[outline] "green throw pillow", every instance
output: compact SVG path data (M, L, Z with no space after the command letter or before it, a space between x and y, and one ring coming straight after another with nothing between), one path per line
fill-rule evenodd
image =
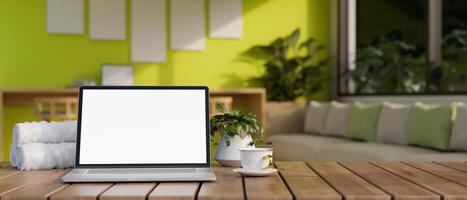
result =
M442 150L448 150L449 145L451 128L452 124L452 107L447 105L443 106L427 105L419 103L416 103L413 108L409 122L407 133L407 138L409 144L432 148Z
M376 141L376 136L377 124L381 108L381 105L378 104L374 105L368 105L357 102L353 104L350 114L348 126L347 131L350 138L372 142Z

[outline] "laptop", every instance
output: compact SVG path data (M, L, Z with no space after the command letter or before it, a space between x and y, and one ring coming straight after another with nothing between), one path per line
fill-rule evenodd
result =
M209 109L209 92L207 87L201 86L180 86L166 87L144 86L82 86L79 92L78 124L75 168L60 179L65 182L138 182L161 181L212 181L216 179L215 175L210 167Z

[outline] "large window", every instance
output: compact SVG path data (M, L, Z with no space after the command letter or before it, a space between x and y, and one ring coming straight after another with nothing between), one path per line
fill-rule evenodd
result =
M458 93L467 91L467 13L467 1L461 0L340 0L340 49L339 93L344 95L399 94L419 94Z
M439 77L433 85L437 86L434 89L445 92L467 92L467 11L467 1L463 0L442 0L442 48L441 52L442 58L441 66L434 72L435 78Z

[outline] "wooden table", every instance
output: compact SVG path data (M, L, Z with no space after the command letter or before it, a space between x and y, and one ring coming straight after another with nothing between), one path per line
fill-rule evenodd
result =
M3 106L34 106L34 98L43 97L61 97L65 96L70 97L78 97L78 89L52 88L31 88L27 89L15 88L5 88L0 90L0 161L4 160L3 153L4 148L3 143ZM240 88L236 89L210 89L210 96L229 96L233 98L233 108L241 108L249 112L256 114L260 122L265 123L266 96L266 92L264 88Z
M467 163L457 162L300 162L283 162L275 162L280 173L265 177L242 177L233 174L231 168L214 167L218 181L201 183L197 182L157 183L97 183L65 184L60 181L59 177L70 170L56 170L21 172L8 168L0 168L0 199L49 199L53 200L66 199L159 199L170 200L199 199L203 200L238 199L285 200L300 199L315 200L362 199L386 200L395 199L467 199Z

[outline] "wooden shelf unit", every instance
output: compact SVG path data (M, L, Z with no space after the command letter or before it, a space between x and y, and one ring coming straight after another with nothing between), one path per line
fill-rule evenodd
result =
M9 88L5 88L0 90L0 160L4 160L3 153L4 148L3 145L3 116L4 118L3 108L7 106L34 106L34 99L42 97L77 97L79 89L73 88ZM256 114L261 123L265 123L266 90L262 88L240 88L236 89L214 89L210 90L210 96L231 96L233 99L233 108L239 107L244 109L249 112Z

